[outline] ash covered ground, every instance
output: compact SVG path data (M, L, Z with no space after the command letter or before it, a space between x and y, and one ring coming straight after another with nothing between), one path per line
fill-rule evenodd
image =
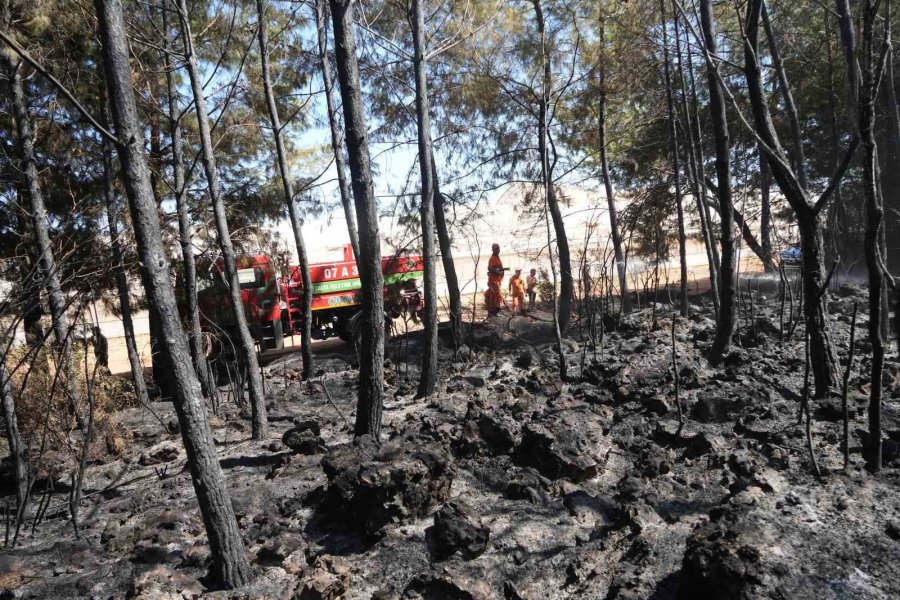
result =
M318 355L314 382L301 383L299 357L288 356L266 367L272 439L251 441L247 416L225 400L211 418L223 468L248 552L259 576L248 588L230 592L205 589L208 549L171 405L131 409L116 415L127 444L122 456L89 466L78 540L67 517L65 483L57 483L43 521L0 557L0 598L255 598L346 599L747 598L900 598L900 366L894 353L888 354L884 411L886 468L875 477L863 470L860 446L866 434L868 367L865 314L859 313L857 362L849 386L851 466L845 472L841 450L842 414L840 396L812 401L812 445L822 476L815 477L798 411L805 369L802 324L787 342L779 342L779 299L756 293L752 316L746 303L740 319L740 341L721 367L711 368L703 356L715 331L710 308L696 298L689 317L677 319L675 338L677 373L685 423L679 426L672 352L672 307L658 304L607 324L601 345L588 342L577 322L565 344L571 380L560 382L548 313L511 318L506 313L475 327L472 343L456 353L442 349L440 390L431 398L415 400L417 338L393 340L389 354L382 444L366 438L352 442L356 377L350 348ZM844 369L853 303L866 304L861 290L845 286L829 299L832 336Z

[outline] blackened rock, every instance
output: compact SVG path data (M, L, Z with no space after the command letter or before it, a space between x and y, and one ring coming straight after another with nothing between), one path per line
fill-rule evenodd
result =
M287 430L283 435L282 443L296 453L307 455L320 454L326 452L326 446L324 440L316 433L310 429L306 429L299 426Z
M439 561L445 560L457 553L465 559L470 561L486 551L490 537L490 529L478 522L470 509L457 502L450 502L434 514L434 526L428 529L426 533L433 559Z
M180 451L179 446L175 443L171 441L163 441L144 451L139 458L140 465L148 466L170 462L178 458Z
M322 461L322 467L329 482L321 508L325 515L332 516L342 524L368 536L377 536L387 524L394 522L405 522L424 516L449 496L455 470L448 452L440 443L414 435L398 437L378 448L373 438L365 436L352 444L332 450Z
M402 598L420 600L491 600L495 597L488 586L483 582L470 579L461 575L457 575L447 572L439 574L422 574L410 581L404 591Z
M519 352L516 357L513 364L517 367L523 369L527 369L531 367L535 361L535 357L533 353L530 349L526 348Z
M299 418L294 421L295 426L294 429L301 431L310 431L317 436L321 435L321 429L320 425L316 420L308 419L299 419Z
M509 481L505 489L504 494L507 498L515 500L527 500L534 504L547 504L551 501L548 492L551 486L551 481L544 477L533 468L525 468L522 473L513 480Z
M593 495L582 489L577 489L563 496L563 504L572 516L578 521L584 523L594 523L595 527L601 528L610 526L614 521L614 509L612 505L601 498Z
M692 408L691 415L694 420L704 423L722 423L730 421L743 407L743 403L736 399L723 396L707 396L699 398Z
M524 426L522 439L513 456L514 462L522 466L530 466L535 468L543 475L552 479L567 478L577 483L595 477L598 472L598 463L586 453L585 449L587 445L573 429L565 426L558 426L555 433L540 425L531 424Z
M490 452L494 454L507 454L511 452L517 443L518 424L508 416L504 415L483 413L478 419L477 424L480 435Z

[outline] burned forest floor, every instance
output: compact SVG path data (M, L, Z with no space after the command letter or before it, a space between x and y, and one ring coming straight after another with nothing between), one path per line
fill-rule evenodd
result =
M299 355L284 356L265 367L271 438L251 441L248 415L223 395L211 419L221 463L257 579L241 591L214 591L203 586L209 553L171 404L128 409L115 416L125 443L121 456L95 461L87 470L78 538L68 517L65 481L56 482L52 495L36 485L35 501L49 505L36 529L27 521L17 547L0 555L0 598L79 598L524 599L575 598L670 599L741 598L888 599L900 596L900 367L895 352L888 353L884 404L885 468L874 477L861 467L869 384L866 315L859 311L855 368L849 386L851 465L843 470L841 395L811 400L811 446L822 476L816 476L798 413L804 375L803 325L780 342L779 297L754 293L752 316L745 298L737 345L715 369L704 358L715 329L706 298L695 298L689 316L675 321L673 369L672 307L663 303L605 323L602 343L591 343L577 320L564 344L570 378L561 383L549 312L511 318L507 312L473 328L471 343L456 353L442 348L439 390L430 398L416 399L418 337L393 339L388 354L382 442L352 438L356 374L350 347L316 355L316 379L301 383ZM862 289L846 285L830 296L831 333L844 372L853 303L866 304ZM685 420L679 425L676 382Z

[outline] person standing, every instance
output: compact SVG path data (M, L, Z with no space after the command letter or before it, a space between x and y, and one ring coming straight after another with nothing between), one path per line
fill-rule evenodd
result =
M522 268L517 268L509 283L509 288L512 299L512 310L514 314L524 313L525 309L525 283L521 275Z
M537 285L536 269L532 268L526 279L526 288L528 296L528 309L529 311L533 310L535 304Z
M499 313L503 302L502 287L501 287L504 276L505 269L499 256L500 250L499 244L495 243L492 246L492 254L488 262L488 289L485 295L489 316L493 316Z

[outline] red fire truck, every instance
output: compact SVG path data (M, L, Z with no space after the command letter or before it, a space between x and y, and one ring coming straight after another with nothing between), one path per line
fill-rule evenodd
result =
M243 306L254 337L262 350L283 348L285 336L302 333L302 279L298 266L291 266L279 277L274 262L267 255L240 255L237 264ZM354 331L355 317L360 311L360 278L350 245L345 245L343 260L309 265L312 284L312 318L311 331L313 339L336 337L349 341ZM423 307L421 284L424 266L420 256L398 256L383 257L382 268L384 276L385 310L390 319L406 314L417 320ZM236 325L229 301L222 257L214 261L198 261L198 298L201 314L201 326L206 330L228 334Z

